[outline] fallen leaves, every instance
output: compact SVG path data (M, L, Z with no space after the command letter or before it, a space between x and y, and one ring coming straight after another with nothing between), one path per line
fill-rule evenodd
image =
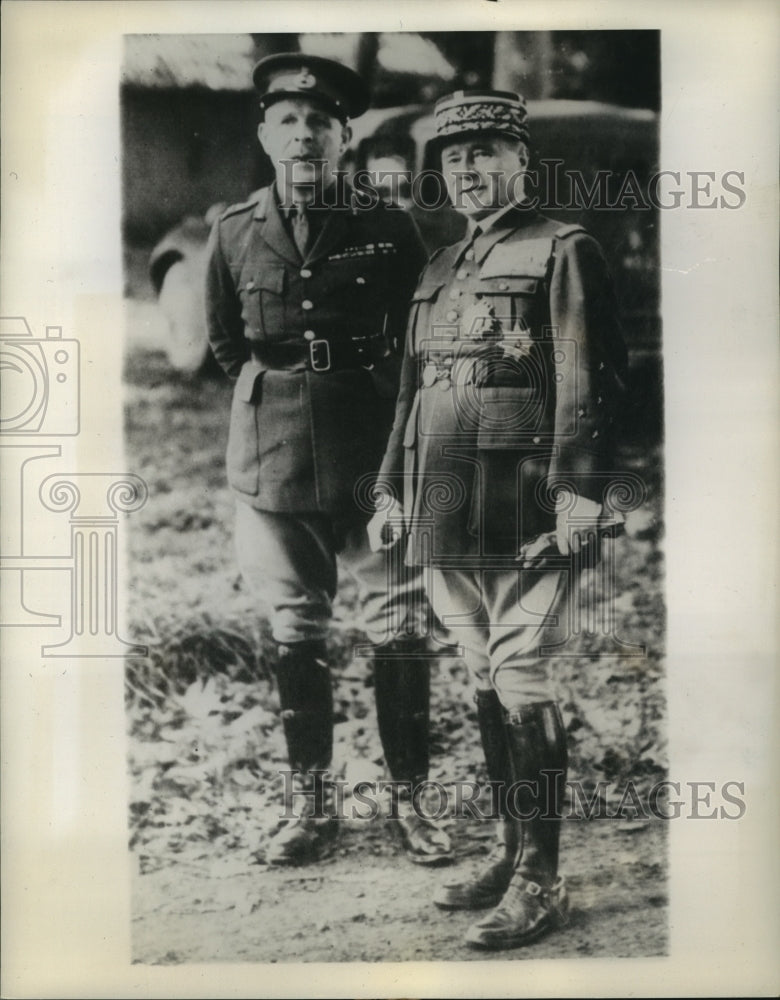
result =
M126 700L130 742L131 800L129 804L131 840L143 872L208 854L214 873L242 872L252 864L281 813L286 750L271 669L275 650L263 612L236 576L232 537L232 500L224 481L223 462L229 410L229 386L219 382L195 382L170 374L159 357L147 354L130 365L126 441L131 467L151 484L149 504L128 520L131 574L128 607L135 640L149 645L149 657L126 660ZM665 631L660 488L651 481L646 506L628 517L625 536L615 541L616 587L609 610L596 591L595 622L612 612L615 635L583 632L551 665L569 736L571 778L591 790L605 780L612 796L630 779L642 790L665 774L667 753L663 656ZM353 656L354 646L365 641L355 628L357 592L352 580L340 581L329 648L336 710L333 775L351 785L383 777L382 753L377 731L370 661ZM430 777L451 789L454 781L486 780L468 673L461 659L445 655L434 666L432 681ZM628 455L628 467L644 469L651 479L660 465L657 457L637 449ZM492 824L468 820L470 833L463 850L492 837ZM390 850L365 821L343 851L368 838L378 852ZM643 657L616 648L615 639L646 647Z

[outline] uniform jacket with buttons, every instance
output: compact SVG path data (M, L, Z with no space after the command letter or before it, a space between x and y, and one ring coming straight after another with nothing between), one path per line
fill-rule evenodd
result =
M601 503L613 479L613 436L627 362L606 263L598 244L578 226L564 226L532 210L515 206L475 239L466 239L433 255L421 277L412 300L395 422L380 473L380 481L402 500L410 532L408 558L411 563L462 564L463 557L513 557L523 543L555 527L556 485Z
M283 221L272 186L223 212L212 230L208 255L206 305L210 344L217 360L235 383L227 455L228 483L245 501L260 509L279 512L323 512L345 521L366 516L355 494L356 487L378 468L392 423L409 298L426 257L410 218L401 210L378 205L366 209L349 204L328 208L314 243L302 259ZM331 371L308 371L303 361L311 342L325 340L336 358L338 350L366 349L364 363L335 363ZM278 362L286 351L294 360Z

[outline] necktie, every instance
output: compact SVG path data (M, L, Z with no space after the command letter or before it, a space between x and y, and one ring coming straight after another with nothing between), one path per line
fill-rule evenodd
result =
M309 222L306 211L301 206L292 210L292 225L293 237L296 245L302 258L305 258L308 247L310 233Z

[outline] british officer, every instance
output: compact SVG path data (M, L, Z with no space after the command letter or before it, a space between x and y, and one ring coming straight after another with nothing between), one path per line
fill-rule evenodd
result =
M523 202L529 138L525 103L513 92L458 92L437 103L435 144L452 205L469 221L466 239L433 255L413 296L396 418L378 483L384 493L369 529L373 547L380 548L388 527L394 535L404 521L409 533L408 562L429 565L430 603L463 648L477 681L477 713L489 776L497 784L498 846L479 870L443 884L434 899L442 908L495 908L470 928L466 940L477 947L506 948L526 944L564 920L568 897L558 870L560 815L567 765L566 735L548 676L545 650L565 639L567 595L583 563L597 558L600 532L613 520L603 502L613 478L612 448L625 359L607 267L597 243L578 226L561 226Z
M275 182L222 214L212 230L207 278L207 311L210 342L217 360L235 383L227 457L228 480L237 497L236 536L239 563L247 583L269 609L273 635L279 646L276 673L290 764L301 774L301 791L322 795L322 774L331 763L333 715L332 692L326 649L339 562L357 578L365 628L376 647L374 662L378 722L388 768L395 781L416 783L427 777L429 675L418 619L425 607L420 575L369 549L365 536L366 511L357 494L378 468L392 422L406 309L425 255L407 215L380 204L361 208L338 181L337 164L351 136L348 121L367 110L368 96L362 79L347 67L326 59L292 53L267 57L254 68L254 81L262 96L258 138L275 167ZM271 863L298 863L320 857L338 829L335 818L307 811L295 821L282 823L266 854ZM448 861L451 849L445 833L409 811L394 822L412 859L423 863Z

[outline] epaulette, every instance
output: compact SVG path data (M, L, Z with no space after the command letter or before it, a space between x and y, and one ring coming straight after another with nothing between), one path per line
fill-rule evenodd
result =
M576 233L586 233L587 231L581 224L568 224L561 226L554 234L555 239L562 239L567 237Z
M426 275L430 277L431 275L448 277L452 267L452 263L450 257L456 257L459 244L438 247L432 254L428 260L425 270ZM448 258L447 254L448 250L450 253Z
M264 192L268 189L262 188L255 191L243 202L229 206L219 217L219 222L224 220L247 211L254 211Z

